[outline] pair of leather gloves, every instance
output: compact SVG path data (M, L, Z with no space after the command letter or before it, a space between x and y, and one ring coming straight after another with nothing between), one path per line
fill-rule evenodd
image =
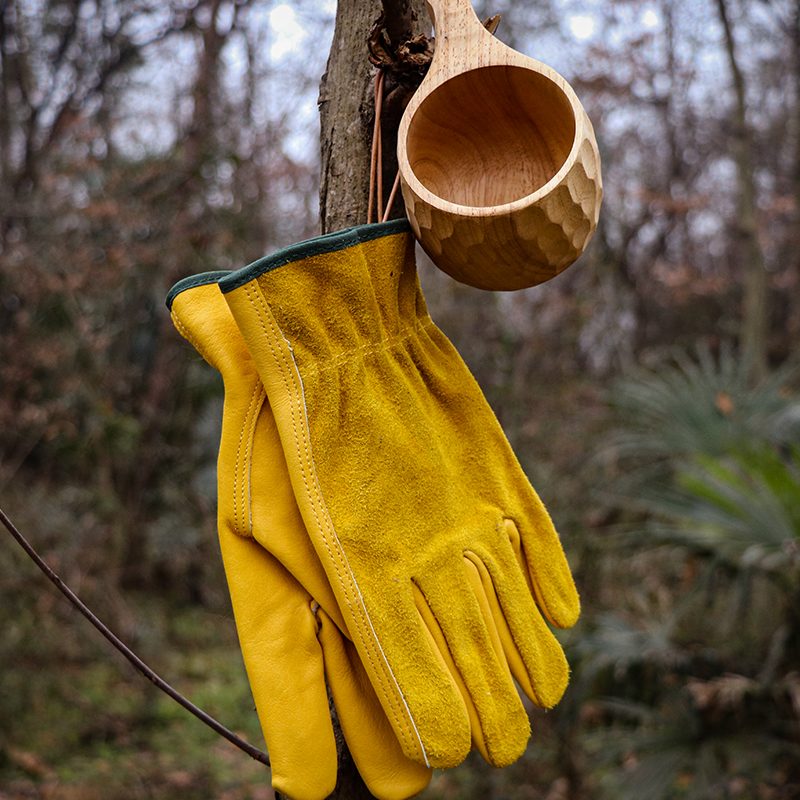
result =
M273 787L294 800L322 800L335 789L337 761L325 683L330 689L347 743L367 787L378 800L404 800L427 786L432 769L457 766L474 746L492 766L507 766L523 753L531 730L514 680L536 706L553 707L568 683L568 662L546 622L564 629L576 622L580 604L560 543L548 514L526 478L484 396L455 349L429 318L416 273L414 242L405 219L350 229L292 246L236 272L192 276L173 287L167 300L176 328L224 378L225 396L218 470L218 529L242 652L271 760Z

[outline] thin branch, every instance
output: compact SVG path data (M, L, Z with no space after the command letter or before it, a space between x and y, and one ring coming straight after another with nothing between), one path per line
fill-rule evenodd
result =
M192 703L163 680L105 626L69 588L43 560L13 524L4 512L0 508L0 520L29 556L51 581L67 598L100 632L104 637L132 663L135 668L156 686L222 736L256 760L268 766L271 764L267 754L251 745L229 730Z

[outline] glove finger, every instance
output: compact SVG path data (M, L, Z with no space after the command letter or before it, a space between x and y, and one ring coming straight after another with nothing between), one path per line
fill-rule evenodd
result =
M507 657L506 650L498 624L504 622L503 618L498 619L494 605L490 601L490 596L487 592L485 583L488 576L481 561L468 551L464 555L464 565L469 583L472 588L481 611L482 617L492 642L495 653L507 671L511 674Z
M420 618L415 602L413 582L409 582L405 592L397 582L398 590L390 602L381 602L379 606L367 606L375 642L397 685L411 725L399 717L396 706L387 695L385 686L370 668L377 659L373 650L359 646L358 651L387 715L408 757L427 766L444 769L456 766L467 756L471 748L470 720L452 672L442 660L435 645L431 645L430 633ZM413 747L412 735L422 744L424 760L419 757L419 750ZM357 646L364 643L354 639Z
M429 784L433 771L404 756L401 746L371 685L353 644L345 638L323 609L319 608L316 613L319 624L318 636L323 648L326 676L344 736L357 768L371 794L379 800L403 800L417 794Z
M550 516L537 496L532 491L533 499L520 520L524 519L525 523L518 526L510 518L504 521L509 540L519 542L518 550L524 557L534 594L544 615L553 626L560 628L568 628L575 624L580 613L580 602L567 560Z
M472 743L488 763L490 759L483 735L478 714L474 704L459 671L456 666L440 626L429 607L421 591L416 585L412 584L417 608L430 647L443 669L449 672L461 695L463 703L469 717Z
M496 546L488 553L479 543L464 555L473 562L480 575L483 591L511 671L522 689L533 703L541 707L551 708L559 701L568 683L569 668L562 648L545 621L538 605L531 593L512 546Z
M524 752L531 731L528 718L512 680L505 660L498 657L478 602L462 567L450 568L443 565L432 572L430 579L425 576L418 579L418 585L425 601L439 625L458 672L474 705L478 722L477 726L485 746L485 758L491 764L498 767L510 765Z
M322 647L317 638L317 624L309 606L310 597L278 561L253 540L243 538L223 527L220 531L220 542L242 653L271 763L272 785L278 792L295 800L323 800L335 789L337 770L337 755L326 690Z
M531 593L535 597L540 610L551 625L563 629L571 627L576 622L580 612L580 605L569 568L559 544L559 553L564 560L562 565L556 556L558 585L563 583L567 588L556 591L545 591L541 586L542 569L537 573L539 578L538 582L531 571L531 562L527 557L517 525L510 519L504 519L504 527ZM551 587L555 581L551 580L544 582Z

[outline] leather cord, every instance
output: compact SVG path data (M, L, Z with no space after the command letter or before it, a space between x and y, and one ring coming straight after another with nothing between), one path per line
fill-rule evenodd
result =
M370 177L367 221L368 225L373 222L373 207L376 211L376 219L381 222L388 221L391 207L394 201L399 184L400 174L398 170L385 210L382 206L383 190L382 149L381 121L385 76L385 68L380 68L376 74L374 95L375 99L375 118L374 122L371 152Z

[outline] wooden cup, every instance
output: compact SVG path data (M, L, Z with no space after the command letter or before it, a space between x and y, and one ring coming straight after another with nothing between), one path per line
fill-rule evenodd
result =
M436 35L436 48L430 70L404 112L399 131L398 156L402 190L408 216L417 239L436 265L457 280L485 290L514 290L532 286L554 277L579 258L596 228L602 196L600 160L593 129L586 113L569 84L552 69L513 50L490 34L477 18L469 0L427 0Z

